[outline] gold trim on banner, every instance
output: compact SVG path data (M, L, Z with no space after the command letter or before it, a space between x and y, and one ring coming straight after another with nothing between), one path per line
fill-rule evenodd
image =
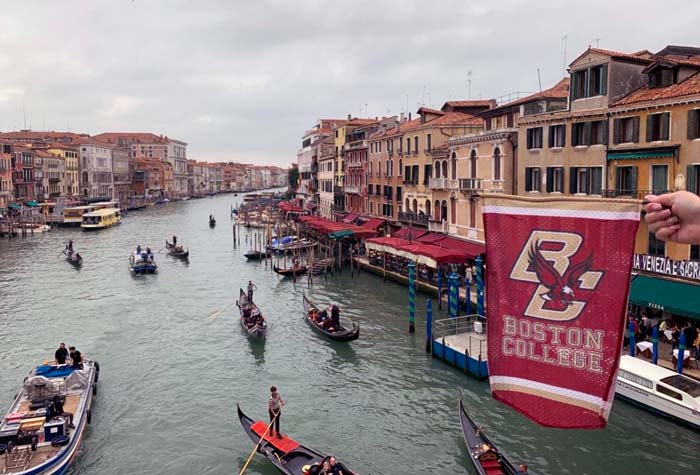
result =
M583 401L579 399L564 396L560 394L550 392L512 384L504 383L492 383L491 386L492 391L504 391L515 392L539 397L545 399L582 408L602 416L605 412L604 408L596 404Z

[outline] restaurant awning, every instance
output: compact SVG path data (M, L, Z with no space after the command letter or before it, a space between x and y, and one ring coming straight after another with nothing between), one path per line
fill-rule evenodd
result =
M429 232L421 229L413 228L406 227L399 230L391 236L406 239L415 240L427 234Z
M347 215L343 220L344 223L351 223L359 216L356 214L351 213Z
M636 304L662 310L679 315L700 319L700 285L686 283L643 275L637 275L632 278L629 301Z
M372 218L367 221L361 225L361 227L369 229L374 230L378 229L380 226L384 224L385 220L378 218Z
M30 207L38 207L39 205L39 203L35 201L31 200L26 202L26 205Z
M8 205L8 208L14 209L16 210L21 209L21 205L16 203L12 203Z
M469 258L474 259L481 254L486 252L485 244L469 241L448 236L446 238L434 243L434 245L444 248L461 252L467 255Z
M675 156L675 147L662 147L658 148L634 150L630 150L615 152L607 152L607 160L611 161L616 160L629 160L646 159L667 158L671 158Z
M328 235L330 238L338 240L344 238L348 237L352 237L354 234L353 230L347 229L337 231L333 232Z
M420 242L428 244L434 244L447 238L447 236L443 234L429 232L429 233L426 234L416 239Z

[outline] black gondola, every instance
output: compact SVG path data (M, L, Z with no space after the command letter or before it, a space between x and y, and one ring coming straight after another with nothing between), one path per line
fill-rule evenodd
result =
M331 332L321 327L310 318L310 314L311 310L319 311L318 307L313 304L304 294L303 296L304 318L310 326L318 332L333 340L346 342L355 340L359 338L360 328L359 324L352 322L352 329L349 329L341 325L339 330Z
M472 462L478 474L483 475L516 475L520 473L514 465L504 456L500 452L496 447L481 430L471 418L464 407L462 398L460 397L459 404L460 420L465 442ZM532 475L536 475L529 471L527 471Z
M305 274L308 270L308 266L298 266L290 268L280 268L276 266L273 266L273 271L280 275L287 277L295 276L299 276Z
M253 250L249 250L243 255L249 260L260 260L264 258L265 257L270 257L271 255L269 252L265 253L265 252Z
M178 258L185 259L189 257L189 250L187 247L186 251L182 246L178 246L170 243L166 240L166 248L170 256Z
M72 249L64 249L63 253L66 257L66 260L70 263L76 267L78 267L82 266L83 260L82 256L79 256L79 253L74 252Z
M254 421L243 413L239 406L237 406L239 419L244 430L250 439L256 444L260 441L257 452L263 455L281 472L288 475L303 475L304 466L322 463L328 457L315 450L305 446L286 436L281 439L267 435L261 442L261 438L266 431L268 424L263 421ZM343 473L351 475L357 475L342 464L338 462Z
M239 299L236 303L240 312L240 322L241 326L248 336L262 339L266 337L267 328L267 324L262 316L262 314L257 306L254 302L248 300L248 296L243 289L240 289ZM259 315L262 319L262 323L255 323L249 326L248 323L249 319L254 319Z

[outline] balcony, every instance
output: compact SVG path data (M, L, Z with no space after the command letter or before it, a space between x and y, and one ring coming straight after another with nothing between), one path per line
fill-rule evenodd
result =
M477 192L481 191L483 186L481 178L465 178L463 179L459 179L459 187L460 191L465 192Z
M399 221L409 223L411 223L422 226L428 226L429 219L427 215L423 214L418 214L410 212L399 212L398 217Z
M402 181L403 185L415 186L418 185L418 181L416 180L407 180L405 179Z
M432 190L443 190L447 189L447 184L448 180L445 178L429 178L428 188Z
M362 189L362 186L345 185L345 193L350 194L360 194Z
M490 187L487 191L494 193L504 193L505 181L503 180L491 180L490 183Z
M428 227L429 231L442 233L447 234L449 230L448 224L446 220L438 221L430 220L429 223Z

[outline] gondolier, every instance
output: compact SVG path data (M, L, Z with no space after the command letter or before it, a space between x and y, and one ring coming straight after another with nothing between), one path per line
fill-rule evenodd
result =
M270 436L274 436L275 429L277 432L277 437L281 439L280 426L281 408L285 403L278 392L276 386L271 386L271 395L269 399L268 408L271 423Z
M247 292L248 300L251 304L253 301L253 296L254 290L257 290L257 287L252 282L250 279L247 288Z

